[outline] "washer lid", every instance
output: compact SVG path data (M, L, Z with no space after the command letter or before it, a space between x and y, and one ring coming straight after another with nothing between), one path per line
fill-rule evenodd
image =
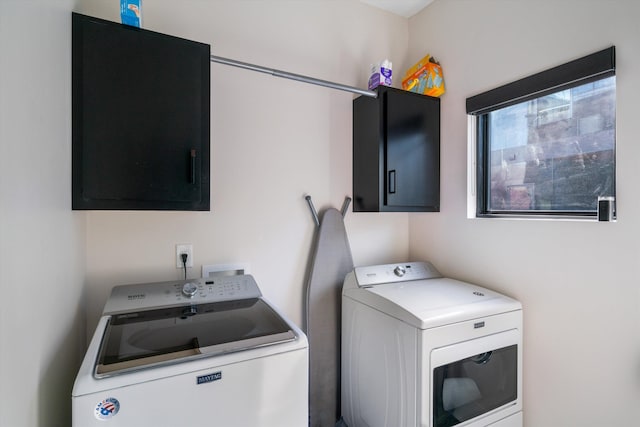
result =
M240 351L263 346L295 340L297 336L289 325L270 305L260 298L238 300L137 311L112 315L105 331L95 368L94 376L98 378L154 366L180 362L225 353Z
M419 280L381 284L371 287L345 287L344 295L421 329L425 329L521 309L521 305L518 301L493 291L475 285L449 278L432 278L434 279Z

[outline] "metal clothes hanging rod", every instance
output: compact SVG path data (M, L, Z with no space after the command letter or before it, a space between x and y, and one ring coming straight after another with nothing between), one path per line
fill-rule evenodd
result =
M354 93L374 98L377 98L377 93L373 91L361 89L356 87L341 84L297 74L291 73L284 71L269 68L257 65L234 60L217 56L211 54L210 61L212 62L224 64L258 72L269 74L276 77L284 78L335 89Z

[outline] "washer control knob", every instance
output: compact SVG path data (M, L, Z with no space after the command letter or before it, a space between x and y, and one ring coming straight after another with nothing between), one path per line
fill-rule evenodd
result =
M401 266L397 266L393 271L395 275L399 277L403 277L405 275L406 271L405 267Z
M190 298L194 297L198 290L197 284L192 282L188 282L183 285L182 291L183 295L184 295Z

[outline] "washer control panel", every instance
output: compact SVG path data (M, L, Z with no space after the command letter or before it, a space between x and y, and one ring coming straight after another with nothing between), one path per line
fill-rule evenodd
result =
M362 267L357 267L353 270L359 287L368 287L382 284L416 280L420 280L443 277L433 265L427 262L411 262L404 263L381 265Z
M198 304L261 297L261 293L254 278L250 275L239 275L216 278L204 278L189 280L126 285L114 287L104 309L103 314L109 314L183 304Z

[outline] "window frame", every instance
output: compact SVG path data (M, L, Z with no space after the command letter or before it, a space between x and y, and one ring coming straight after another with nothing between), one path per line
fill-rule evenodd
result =
M489 210L489 192L490 182L487 174L490 174L489 137L489 113L514 105L610 77L615 75L615 45L600 51L493 89L466 99L466 107L468 118L468 135L469 151L468 165L469 181L468 218L548 218L597 219L597 211L532 210ZM614 140L613 194L615 198L615 142Z

